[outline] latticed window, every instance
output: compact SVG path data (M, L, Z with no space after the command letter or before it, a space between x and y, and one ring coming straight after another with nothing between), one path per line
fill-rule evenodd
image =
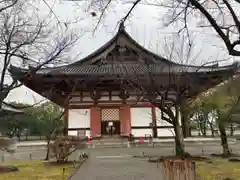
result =
M118 108L113 108L109 109L111 108L105 109L105 108L101 110L101 117L102 121L119 121L120 117L120 113Z

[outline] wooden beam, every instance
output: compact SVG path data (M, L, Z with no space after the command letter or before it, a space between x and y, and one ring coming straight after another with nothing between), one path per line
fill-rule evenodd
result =
M70 103L69 108L70 109L88 109L92 107L93 106L95 105L71 105ZM116 108L114 107L119 108L123 105L121 104L99 104L98 107L105 108L105 107L107 108L111 107L109 108ZM141 104L130 104L130 107L134 107L132 108L137 107L135 108L140 107L144 107L142 108L146 107L150 107L153 106L149 103L145 103Z

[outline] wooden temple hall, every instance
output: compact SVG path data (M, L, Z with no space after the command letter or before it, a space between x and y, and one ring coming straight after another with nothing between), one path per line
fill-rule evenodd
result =
M149 102L149 96L145 93L135 89L143 83L147 84L151 81L144 79L145 75L151 73L154 77L155 81L155 85L163 89L171 85L188 87L185 94L187 98L198 94L220 83L234 74L236 70L236 64L218 67L208 66L194 66L178 64L162 57L149 51L137 43L124 29L124 25L120 25L119 29L115 36L108 42L90 55L74 63L65 66L50 68L43 68L37 71L34 75L29 77L28 75L32 68L24 69L13 66L9 67L12 77L24 83L24 85L39 94L65 108L65 120L69 135L77 135L80 130L85 130L87 136L98 137L110 135L128 136L130 133L137 137L149 135L156 137L165 137L174 136L174 132L171 124L166 122L161 119L161 111ZM182 83L174 84L170 74L176 74L179 80L185 79ZM155 96L157 102L161 97ZM135 80L139 82L129 83ZM172 95L174 98L174 87Z

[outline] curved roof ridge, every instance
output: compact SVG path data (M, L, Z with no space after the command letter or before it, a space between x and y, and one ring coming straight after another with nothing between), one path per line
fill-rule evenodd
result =
M187 64L189 65L185 64L178 64L181 66L191 67L196 68L204 68L202 69L207 68L211 68L215 66L215 64L211 65L206 65L208 66L202 65L195 65ZM218 68L226 68L236 66L237 64L236 63L238 62L233 62L233 63L226 65L222 65L215 67Z
M90 54L86 56L86 57L79 60L68 65L67 66L77 65L82 64L87 61L94 57L103 52L115 42L116 42L119 35L121 34L125 36L129 41L146 53L152 55L155 59L157 64L158 63L161 61L165 61L163 62L168 63L177 66L183 66L195 68L209 68L213 66L213 65L206 66L200 65L183 64L172 61L164 57L153 52L149 50L143 46L141 44L131 37L131 36L126 30L123 22L121 22L119 26L119 28L116 34L108 41L99 48ZM218 68L228 67L232 67L235 63L232 63L234 64L219 66Z
M119 31L113 36L113 37L99 48L91 53L85 57L77 61L70 64L69 65L69 66L79 64L81 64L94 57L95 56L96 56L106 49L114 43L116 38L117 38Z
M42 68L37 71L37 73L42 74L53 72L59 72L63 70L65 70L69 68L88 68L107 67L112 66L116 67L120 67L122 66L131 67L148 66L147 64L140 64L132 63L128 63L126 64L104 64L100 66L98 65L87 64L79 67L77 66L65 66L50 68ZM208 71L212 69L219 70L227 69L238 68L239 67L239 63L236 62L232 63L233 64L222 66L217 67L211 66L185 66L186 68L190 68L189 71L190 72L196 71L194 72L196 72L204 70ZM29 68L23 68L17 67L11 64L9 68L9 72L12 74L24 73L29 72ZM150 63L149 68L157 67L161 67L165 65L162 64L151 64ZM174 69L174 67L176 68L181 66L173 66ZM192 69L193 68L195 69Z
M113 37L99 48L91 53L92 54L87 55L86 57L79 60L70 64L69 65L69 66L78 64L82 64L92 58L103 52L115 42L116 42L119 35L122 34L126 36L134 45L138 47L143 51L148 54L152 55L154 57L158 60L159 60L172 64L179 65L181 65L177 63L167 59L147 49L139 43L134 39L131 36L125 29L124 24L120 23L118 31Z
M149 50L142 45L134 39L133 39L129 33L124 29L122 29L123 34L136 46L137 46L142 49L145 53L152 55L153 57L159 59L157 60L161 60L164 61L168 63L177 65L178 63L175 62L167 59L162 56L155 53Z

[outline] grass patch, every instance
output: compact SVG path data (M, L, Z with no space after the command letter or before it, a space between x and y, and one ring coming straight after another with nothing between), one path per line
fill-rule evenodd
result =
M50 180L67 180L72 173L74 169L74 167L73 163L61 164L57 164L56 166L56 163L50 164L44 161L21 161L17 162L7 162L3 164L13 165L17 166L20 170L17 172L4 173L0 173L0 180ZM63 174L63 168L65 168L65 172Z
M196 162L197 164L197 175L202 178L199 179L203 180L240 180L240 162L229 162L228 159L216 158L211 158L211 162L201 161Z

